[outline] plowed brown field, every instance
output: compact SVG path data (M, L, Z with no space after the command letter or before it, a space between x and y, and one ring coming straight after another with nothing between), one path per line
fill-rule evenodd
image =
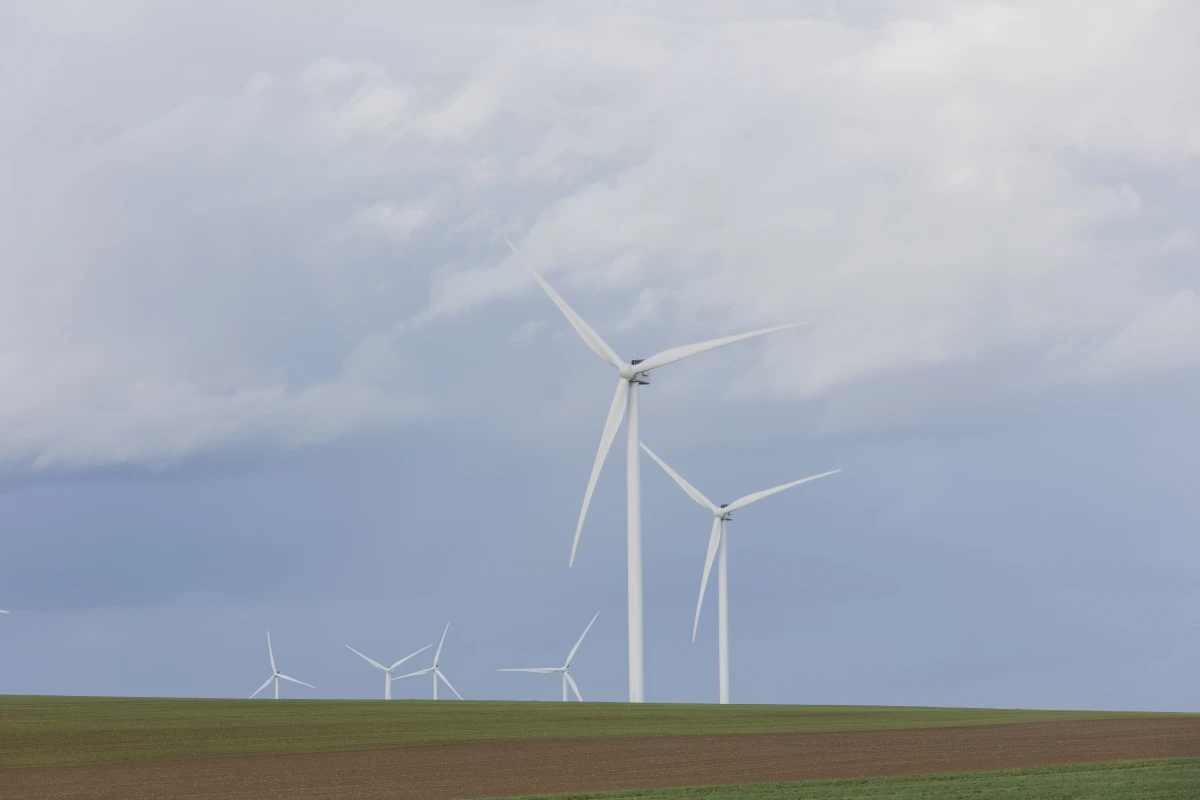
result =
M0 798L139 800L170 797L179 800L281 800L288 798L375 800L471 798L626 789L936 773L1153 758L1200 757L1200 718L1164 719L1149 718L1032 723L929 729L781 734L710 735L562 741L462 744L323 754L265 756L102 766L31 768L0 771Z

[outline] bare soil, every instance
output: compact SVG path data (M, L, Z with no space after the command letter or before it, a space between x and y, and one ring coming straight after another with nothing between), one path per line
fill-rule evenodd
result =
M377 800L474 798L630 789L937 773L1154 758L1200 757L1200 718L1151 718L1032 723L908 730L688 736L460 744L335 753L265 756L81 767L24 768L0 771L0 799L146 800L169 797L184 800L315 798L321 800Z

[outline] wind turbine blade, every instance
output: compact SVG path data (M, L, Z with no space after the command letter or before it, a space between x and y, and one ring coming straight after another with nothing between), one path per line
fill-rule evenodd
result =
M693 641L695 641L700 613L703 599L713 563L719 546L720 536L721 519L715 517L711 533L696 611L693 632Z
M277 676L281 679L285 680L301 685L311 688L315 689L316 687L304 682L281 673L278 673Z
M562 672L564 668L503 668L496 671L507 672L520 672L542 674L550 674Z
M450 683L441 671L435 669L434 671L436 676L454 693L459 700L463 700L463 699Z
M252 699L260 693L270 685L274 679L274 673L270 678L251 695L249 699Z
M671 468L649 448L642 442L641 447L693 500L714 513L718 513L718 507L707 498Z
M388 670L394 670L398 666L406 661L430 648L433 645L428 645L394 663Z
M0 609L0 614L10 615L8 614L12 613L6 610Z
M745 340L805 325L812 324L806 322L789 324L711 340L695 344L677 347L663 351L648 358L635 366L638 371L649 371L668 364L714 349Z
M414 672L405 675L393 677L392 680L397 680L409 677L418 676L422 675L427 674L433 671L433 668L428 668Z
M600 612L598 611L594 616L570 652L564 665L564 668L570 665L573 658L590 629L598 617Z
M730 513L734 511L745 507L760 500L793 487L838 473L842 470L838 469L815 475L743 497L728 505L725 510Z
M373 666L382 670L387 670L382 665L353 648L348 645L345 645L349 650L365 660Z
M270 636L268 630L267 634L269 653L270 660L271 666L273 672L277 672L276 664L273 657L273 650L271 646L271 641Z
M449 626L449 622L448 622L435 654L434 665L435 670L439 662L441 653Z
M573 565L577 550L583 525L598 478L617 432L625 415L629 393L629 382L619 377L616 388L609 410L599 447L589 479L578 521L570 557L569 565Z
M626 364L616 353L565 301L542 277L529 263L509 239L505 239L514 254L544 290L574 328L591 350L615 368L619 369Z
M583 699L577 685L568 672L565 672L564 675L579 702L583 702Z

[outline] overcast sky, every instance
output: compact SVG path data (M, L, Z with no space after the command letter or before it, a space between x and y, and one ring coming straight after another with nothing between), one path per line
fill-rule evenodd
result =
M644 441L718 503L828 468L844 472L741 511L730 531L732 688L735 702L864 703L1195 710L1200 704L1200 470L1200 250L1200 8L1193 2L947 2L938 0L688 3L77 2L19 0L0 7L0 608L0 693L246 696L270 674L264 633L270 628L281 669L319 688L285 687L285 697L377 697L379 675L342 645L389 663L436 639L450 621L442 669L467 698L558 698L555 678L495 673L496 667L557 666L594 612L602 612L573 669L586 699L627 698L623 442L602 475L574 568L566 567L576 517L612 390L612 378L506 249L508 236L623 357L791 320L816 324L662 368L641 397ZM715 593L693 644L689 636L711 518L644 458L647 700L708 702L717 699ZM396 697L428 696L423 679L394 684Z

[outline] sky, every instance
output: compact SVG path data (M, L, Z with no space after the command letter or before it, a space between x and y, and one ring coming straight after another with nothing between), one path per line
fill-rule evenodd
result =
M611 369L593 355L506 248L507 236L623 358L793 320L814 323L658 369L642 394L642 439L717 503L830 468L843 472L740 511L729 532L732 699L736 702L1197 710L1200 649L1200 416L1200 95L1200 7L1190 2L896 0L713 3L373 2L14 2L0 6L0 609L0 693L245 697L268 676L267 630L281 670L318 687L284 686L284 697L379 697L379 675L344 646L389 663L437 639L449 621L441 669L467 699L557 699L556 677L496 673L497 668L558 666L592 615L601 612L572 669L586 700L627 698L623 439L616 443L596 491L574 567L567 566L574 526L612 389ZM647 700L708 703L717 700L715 592L710 591L695 644L690 634L711 517L643 458ZM428 697L424 678L394 683L394 697Z

